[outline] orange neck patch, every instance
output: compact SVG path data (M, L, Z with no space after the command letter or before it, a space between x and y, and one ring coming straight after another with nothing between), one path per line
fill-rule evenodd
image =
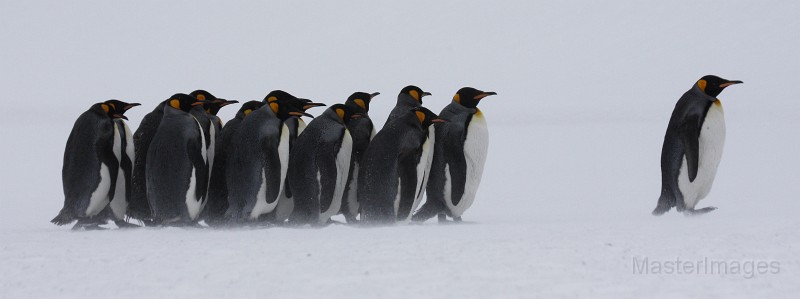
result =
M701 79L701 80L698 81L697 84L700 89L705 92L706 86L707 88L707 83L706 81Z
M274 96L272 96L268 98L267 101L268 102L270 103L275 102L279 99L278 98Z
M335 111L338 116L341 120L344 120L345 115L345 111L344 110L339 108L340 109L336 109Z
M108 105L106 104L101 104L101 108L105 113L109 113L109 109L110 110Z
M422 123L424 122L426 117L424 112L418 111L415 112L415 113L421 124Z
M279 104L274 102L269 103L270 107L274 113L277 113L279 108Z
M411 95L415 100L419 102L420 101L420 97L419 93L415 90L411 90L410 92L409 90L409 95Z
M176 109L180 109L180 101L176 99L172 99L169 101L169 105L174 108Z
M363 109L366 109L366 105L364 101L361 99L355 99L354 102L355 103L360 107Z
M196 97L197 100L200 101L205 101L206 98L205 97L203 94L197 94Z
M252 111L252 109L247 109L243 112L244 116L248 116Z
M453 97L453 101L454 101L459 104L461 104L460 101L460 96L459 94L455 94L454 99Z

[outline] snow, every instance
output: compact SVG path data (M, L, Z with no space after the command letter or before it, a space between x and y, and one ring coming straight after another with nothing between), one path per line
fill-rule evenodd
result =
M373 297L453 297L680 298L689 297L744 298L794 298L800 291L798 188L800 156L797 85L800 45L793 36L800 31L800 2L706 1L616 2L354 1L283 3L185 1L104 2L0 2L0 38L3 42L0 77L3 83L0 158L0 298L154 298ZM489 154L477 198L460 225L409 225L368 229L338 225L317 229L149 229L76 232L48 223L63 204L60 174L64 146L74 120L94 102L114 98L144 104L127 112L131 128L157 103L172 94L202 88L232 100L261 99L270 90L280 88L298 96L333 104L355 91L382 92L371 102L371 115L379 127L395 103L395 94L408 83L434 93L424 104L438 112L461 86L499 92L481 104L490 132ZM672 212L660 217L650 216L659 195L661 142L673 105L695 80L708 73L745 81L721 93L728 132L723 156L712 191L697 207L718 206L719 210L692 219ZM779 273L747 274L681 273L635 274L633 261L777 262ZM239 106L222 109L221 118L228 121Z

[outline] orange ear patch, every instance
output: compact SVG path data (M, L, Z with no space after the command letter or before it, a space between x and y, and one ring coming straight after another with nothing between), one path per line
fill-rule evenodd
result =
M174 108L176 109L180 109L180 101L176 99L172 99L169 101L169 105Z
M251 112L252 114L252 109L245 109L247 110L243 111L244 116L248 116Z
M461 104L460 101L460 96L459 94L455 94L454 99L453 97L453 101L454 101L459 104Z
M108 105L106 104L101 104L101 109L103 109L105 113L109 113L110 110Z
M415 111L415 113L421 124L422 123L424 122L426 117L424 112L419 111Z
M355 103L360 107L363 109L366 109L366 105L364 101L361 99L355 99L354 102Z
M267 101L268 102L270 103L275 102L279 99L278 98L274 96L272 96L268 98Z
M702 79L698 81L697 84L700 89L705 92L706 86L707 88L707 84L706 80L702 80Z
M415 100L420 101L420 96L418 92L419 91L414 90L410 90L412 91L409 91L409 95L411 95Z
M206 99L204 95L202 94L197 94L196 97L197 100L200 101L205 101Z
M344 120L345 115L345 111L343 109L339 108L338 107L335 111L340 119L343 120Z
M275 102L272 102L268 105L270 105L270 107L274 113L277 113L279 108L279 104Z

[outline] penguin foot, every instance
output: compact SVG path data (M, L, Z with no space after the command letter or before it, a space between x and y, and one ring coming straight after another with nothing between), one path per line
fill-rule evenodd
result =
M342 222L331 219L330 218L327 224L329 225L331 224L340 225L346 225L350 222Z
M80 220L79 222L75 224L72 228L73 231L78 231L82 230L86 231L99 230L106 230L107 228L100 227L100 223L91 223L83 222L83 224Z
M127 222L123 220L118 220L114 221L118 228L122 229L133 228L137 228L141 227L141 226Z
M687 216L697 216L705 214L717 209L716 207L711 206L700 209L686 209L683 213Z

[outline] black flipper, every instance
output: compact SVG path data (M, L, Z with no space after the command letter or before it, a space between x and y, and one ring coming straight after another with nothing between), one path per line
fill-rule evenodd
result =
M690 116L684 125L685 134L682 136L687 136L684 140L685 150L686 150L685 155L687 161L688 173L690 182L693 182L697 176L699 160L699 138L702 121L699 116Z

